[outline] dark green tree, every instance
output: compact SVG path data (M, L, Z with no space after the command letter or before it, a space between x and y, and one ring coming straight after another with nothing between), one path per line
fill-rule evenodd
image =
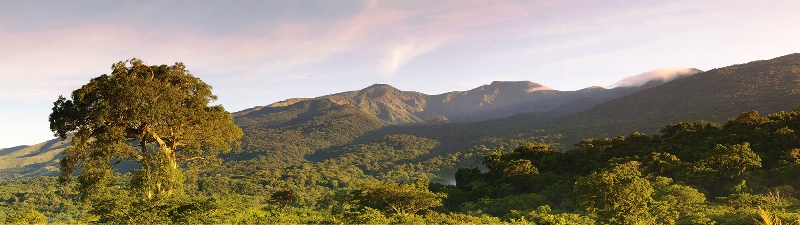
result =
M296 193L297 192L295 192L291 190L282 190L274 192L270 195L272 203L281 205L282 206L286 206L296 201L298 197Z
M695 163L691 169L693 173L688 175L692 182L705 186L712 196L719 196L727 194L725 190L727 186L737 182L737 179L741 177L745 172L762 167L761 158L754 152L750 148L750 144L746 142L742 144L730 145L724 145L718 144L712 150L708 152L707 157Z
M628 163L615 165L599 171L593 172L587 176L579 178L575 184L574 191L576 195L575 200L576 204L583 207L589 212L597 215L602 219L612 224L652 224L652 217L649 211L649 205L654 201L652 197L654 190L649 181L641 177L641 173L637 170L638 162L633 161Z
M446 198L446 194L432 192L428 189L429 181L418 179L413 182L405 183L364 183L360 189L355 191L352 198L361 205L374 208L383 209L396 215L405 216L413 215L419 211L443 205L442 204L442 198Z
M234 124L231 115L220 105L208 105L218 98L211 91L212 87L190 74L182 63L171 65L149 66L136 58L113 64L111 75L102 75L93 79L87 84L72 92L71 100L60 96L54 104L53 110L49 118L51 130L62 139L71 138L72 146L66 149L61 164L62 178L67 179L76 172L80 171L79 179L82 195L100 193L104 187L114 186L112 170L114 166L124 161L134 161L142 166L133 173L127 184L134 198L147 199L180 195L184 179L182 168L186 165L190 168L219 162L218 154L228 152L237 145L243 134L240 128Z
M716 175L729 178L739 177L746 171L761 167L761 158L750 149L749 143L745 142L744 144L730 145L717 145L706 159L699 161L704 166L712 169Z

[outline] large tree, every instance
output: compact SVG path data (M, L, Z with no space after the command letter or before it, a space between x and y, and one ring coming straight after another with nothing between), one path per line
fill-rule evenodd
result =
M107 178L112 175L114 166L125 161L136 161L142 166L133 172L128 184L136 198L151 199L159 196L168 197L181 193L184 180L183 168L219 162L218 155L229 151L238 144L243 132L233 122L232 116L220 105L208 105L218 98L211 91L212 87L190 74L182 63L171 65L149 66L136 58L113 64L111 75L102 75L93 79L87 84L72 92L71 100L60 96L54 104L52 113L49 118L51 130L62 139L71 138L72 146L66 149L61 164L62 178L68 178L78 171L83 194L89 193L105 186L111 186Z

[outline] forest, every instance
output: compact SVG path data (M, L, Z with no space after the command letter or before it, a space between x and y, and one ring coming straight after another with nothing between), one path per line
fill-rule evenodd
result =
M800 109L789 112L779 112L763 117L756 111L745 112L721 125L703 121L685 122L663 126L659 134L647 136L638 132L614 138L585 139L566 152L550 149L546 139L497 140L472 147L486 153L481 159L481 167L458 168L453 183L430 182L430 177L421 176L426 170L446 164L448 159L427 160L396 170L387 169L399 162L431 149L435 141L412 136L388 136L382 142L341 149L337 159L296 166L290 170L282 170L270 160L219 166L208 170L187 171L183 194L161 199L142 200L128 195L125 185L132 177L130 173L114 175L105 193L86 196L80 192L80 183L76 181L60 182L54 177L6 181L0 184L0 207L5 223L349 223L489 223L544 224L748 224L778 220L791 224L800 219L800 182L795 176L800 173L800 136L794 132L800 128ZM391 154L372 154L371 148L390 149ZM390 171L401 171L419 174L397 174Z

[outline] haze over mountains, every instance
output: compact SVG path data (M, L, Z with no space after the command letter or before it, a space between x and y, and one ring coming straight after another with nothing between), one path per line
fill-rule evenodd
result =
M437 171L424 171L431 176L451 176L453 168L477 166L480 152L469 147L487 138L525 137L558 134L564 137L554 141L562 144L564 150L581 139L612 137L638 131L652 134L665 125L683 121L706 120L714 122L723 122L745 111L756 110L764 114L800 107L800 53L705 71L689 69L673 74L653 71L621 81L610 88L592 87L574 91L557 91L529 81L505 82L498 81L469 90L432 95L410 91L402 91L385 84L376 84L360 90L333 94L310 99L290 99L233 113L236 123L244 129L243 148L225 158L230 161L262 160L252 162L266 165L263 160L272 160L290 163L322 163L339 160L359 164L353 157L362 154L381 154L390 142L393 150L412 152L402 157L385 158L375 164L358 166L367 175L379 177L396 176L396 171L406 171L416 163L443 163L449 165ZM15 165L0 169L1 179L55 174L57 153L66 144L42 144L34 146L22 146L0 150L0 165Z

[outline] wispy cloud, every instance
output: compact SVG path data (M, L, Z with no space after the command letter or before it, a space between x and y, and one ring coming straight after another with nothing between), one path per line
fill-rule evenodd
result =
M389 47L384 56L380 61L378 65L378 70L381 75L386 76L390 76L402 66L417 57L434 50L445 42L445 40L435 40L419 41L411 41L404 44Z
M650 71L636 75L628 77L613 84L608 88L621 87L638 87L643 85L649 81L656 80L666 81L670 81L680 76L686 76L696 74L698 71L691 68L674 67L672 68L662 68Z
M527 90L528 93L540 91L553 90L555 90L551 88L546 86L541 86L539 87L532 88Z

